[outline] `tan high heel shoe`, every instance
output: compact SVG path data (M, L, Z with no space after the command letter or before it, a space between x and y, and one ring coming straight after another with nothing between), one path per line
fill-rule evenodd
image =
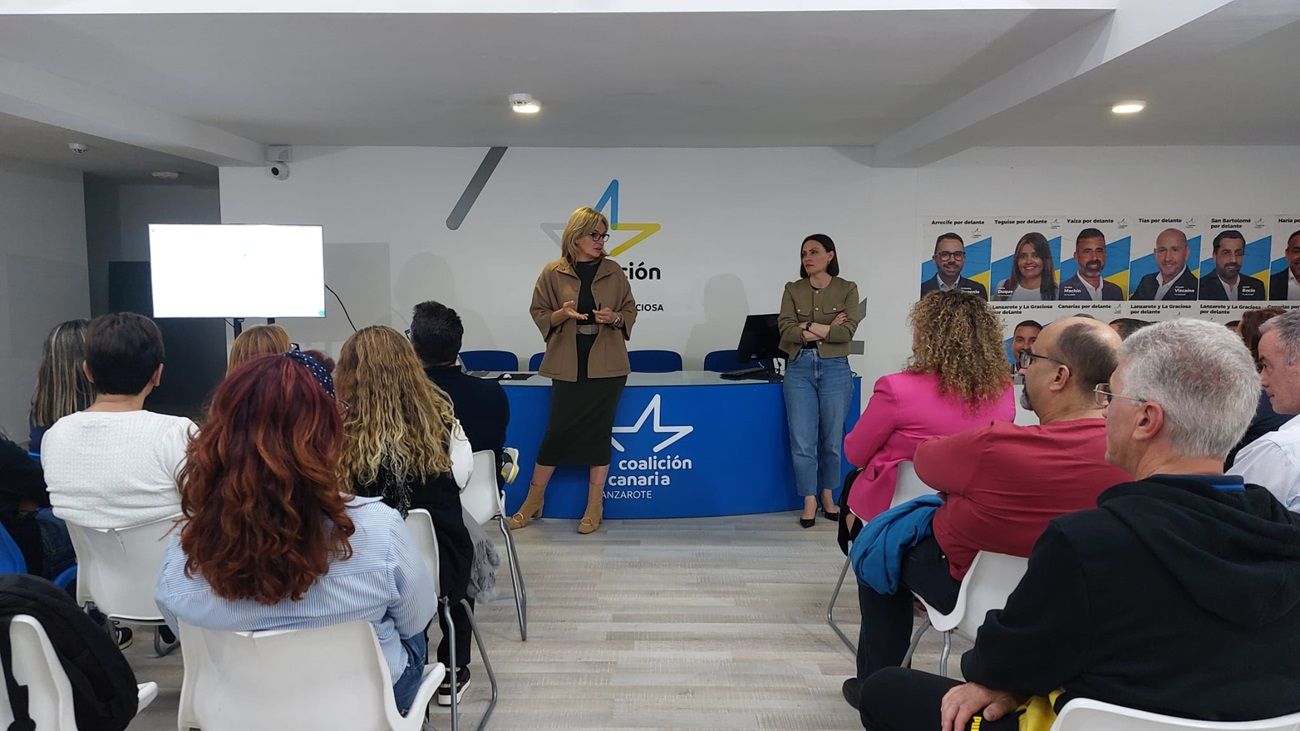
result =
M543 512L545 485L530 483L529 493L520 508L508 521L509 527L513 530L519 530L528 525L531 520L541 517Z
M591 534L598 530L601 524L603 515L603 483L593 485L589 483L589 493L587 506L583 516L577 527L577 533L582 534Z

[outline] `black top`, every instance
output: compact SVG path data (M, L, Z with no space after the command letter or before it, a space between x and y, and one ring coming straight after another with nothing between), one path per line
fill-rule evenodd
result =
M1153 476L1145 481L1118 484L1098 496L1098 508L1053 519L1029 556L1028 571L1002 610L989 612L973 648L962 657L962 670L966 680L1021 694L1045 695L1058 687L1066 690L1057 708L1071 697L1083 697L1157 713L1197 719L1228 721L1267 718L1300 711L1300 550L1300 517L1288 512L1266 489L1251 485L1240 491L1222 491L1191 477Z
M460 422L474 451L493 450L499 464L510 416L509 405L504 389L497 381L468 375L458 367L453 366L429 367L424 370L431 381L447 394L453 404L455 415Z
M1261 301L1265 299L1265 289L1264 284L1261 280L1239 273L1236 285L1237 301ZM1229 299L1223 282L1218 278L1217 270L1199 279L1199 300L1225 301Z
M595 324L594 313L602 303L596 303L592 291L592 284L600 265L600 258L589 262L574 262L573 267L580 281L580 286L576 309L579 313L588 315L587 319L579 322L583 324ZM587 376L589 355L597 336L579 333L576 337L578 354L578 380L586 380Z
M12 520L17 514L21 500L29 500L42 507L49 506L49 499L41 465L22 448L9 439L0 437L0 520Z
M450 473L444 473L425 479L412 479L400 484L386 467L381 467L375 482L367 484L354 483L354 494L366 497L381 497L384 503L397 510L405 517L410 509L425 509L431 514L439 550L439 588L443 595L456 602L465 597L474 553L473 544L464 523L459 488Z
M1196 300L1198 296L1198 279L1189 269L1185 269L1179 277L1166 292L1161 301L1181 301ZM1143 276L1129 300L1153 301L1160 286L1158 279L1159 272L1154 272Z

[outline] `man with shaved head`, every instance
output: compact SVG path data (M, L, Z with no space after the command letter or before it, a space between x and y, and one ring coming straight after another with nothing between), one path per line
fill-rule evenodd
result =
M1167 228L1158 235L1153 253L1159 272L1148 274L1141 279L1132 296L1131 300L1162 301L1196 301L1198 294L1198 279L1187 267L1189 252L1187 237L1180 229Z

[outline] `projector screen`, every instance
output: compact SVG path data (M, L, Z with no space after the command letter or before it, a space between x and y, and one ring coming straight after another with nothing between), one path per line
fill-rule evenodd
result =
M199 225L149 224L154 317L164 318L235 317L325 317L322 226L296 225Z

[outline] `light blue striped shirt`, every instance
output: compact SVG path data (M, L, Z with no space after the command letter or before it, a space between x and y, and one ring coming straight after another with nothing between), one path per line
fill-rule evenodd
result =
M202 628L236 631L314 628L365 619L373 624L394 683L407 666L407 656L400 639L422 633L437 611L437 597L433 579L400 515L376 498L352 498L347 504L357 532L349 539L354 553L349 560L331 560L327 573L318 578L300 601L283 600L271 606L247 599L231 600L216 596L203 576L185 576L185 556L179 544L179 530L172 531L155 592L156 602L168 624L175 630L178 619Z

